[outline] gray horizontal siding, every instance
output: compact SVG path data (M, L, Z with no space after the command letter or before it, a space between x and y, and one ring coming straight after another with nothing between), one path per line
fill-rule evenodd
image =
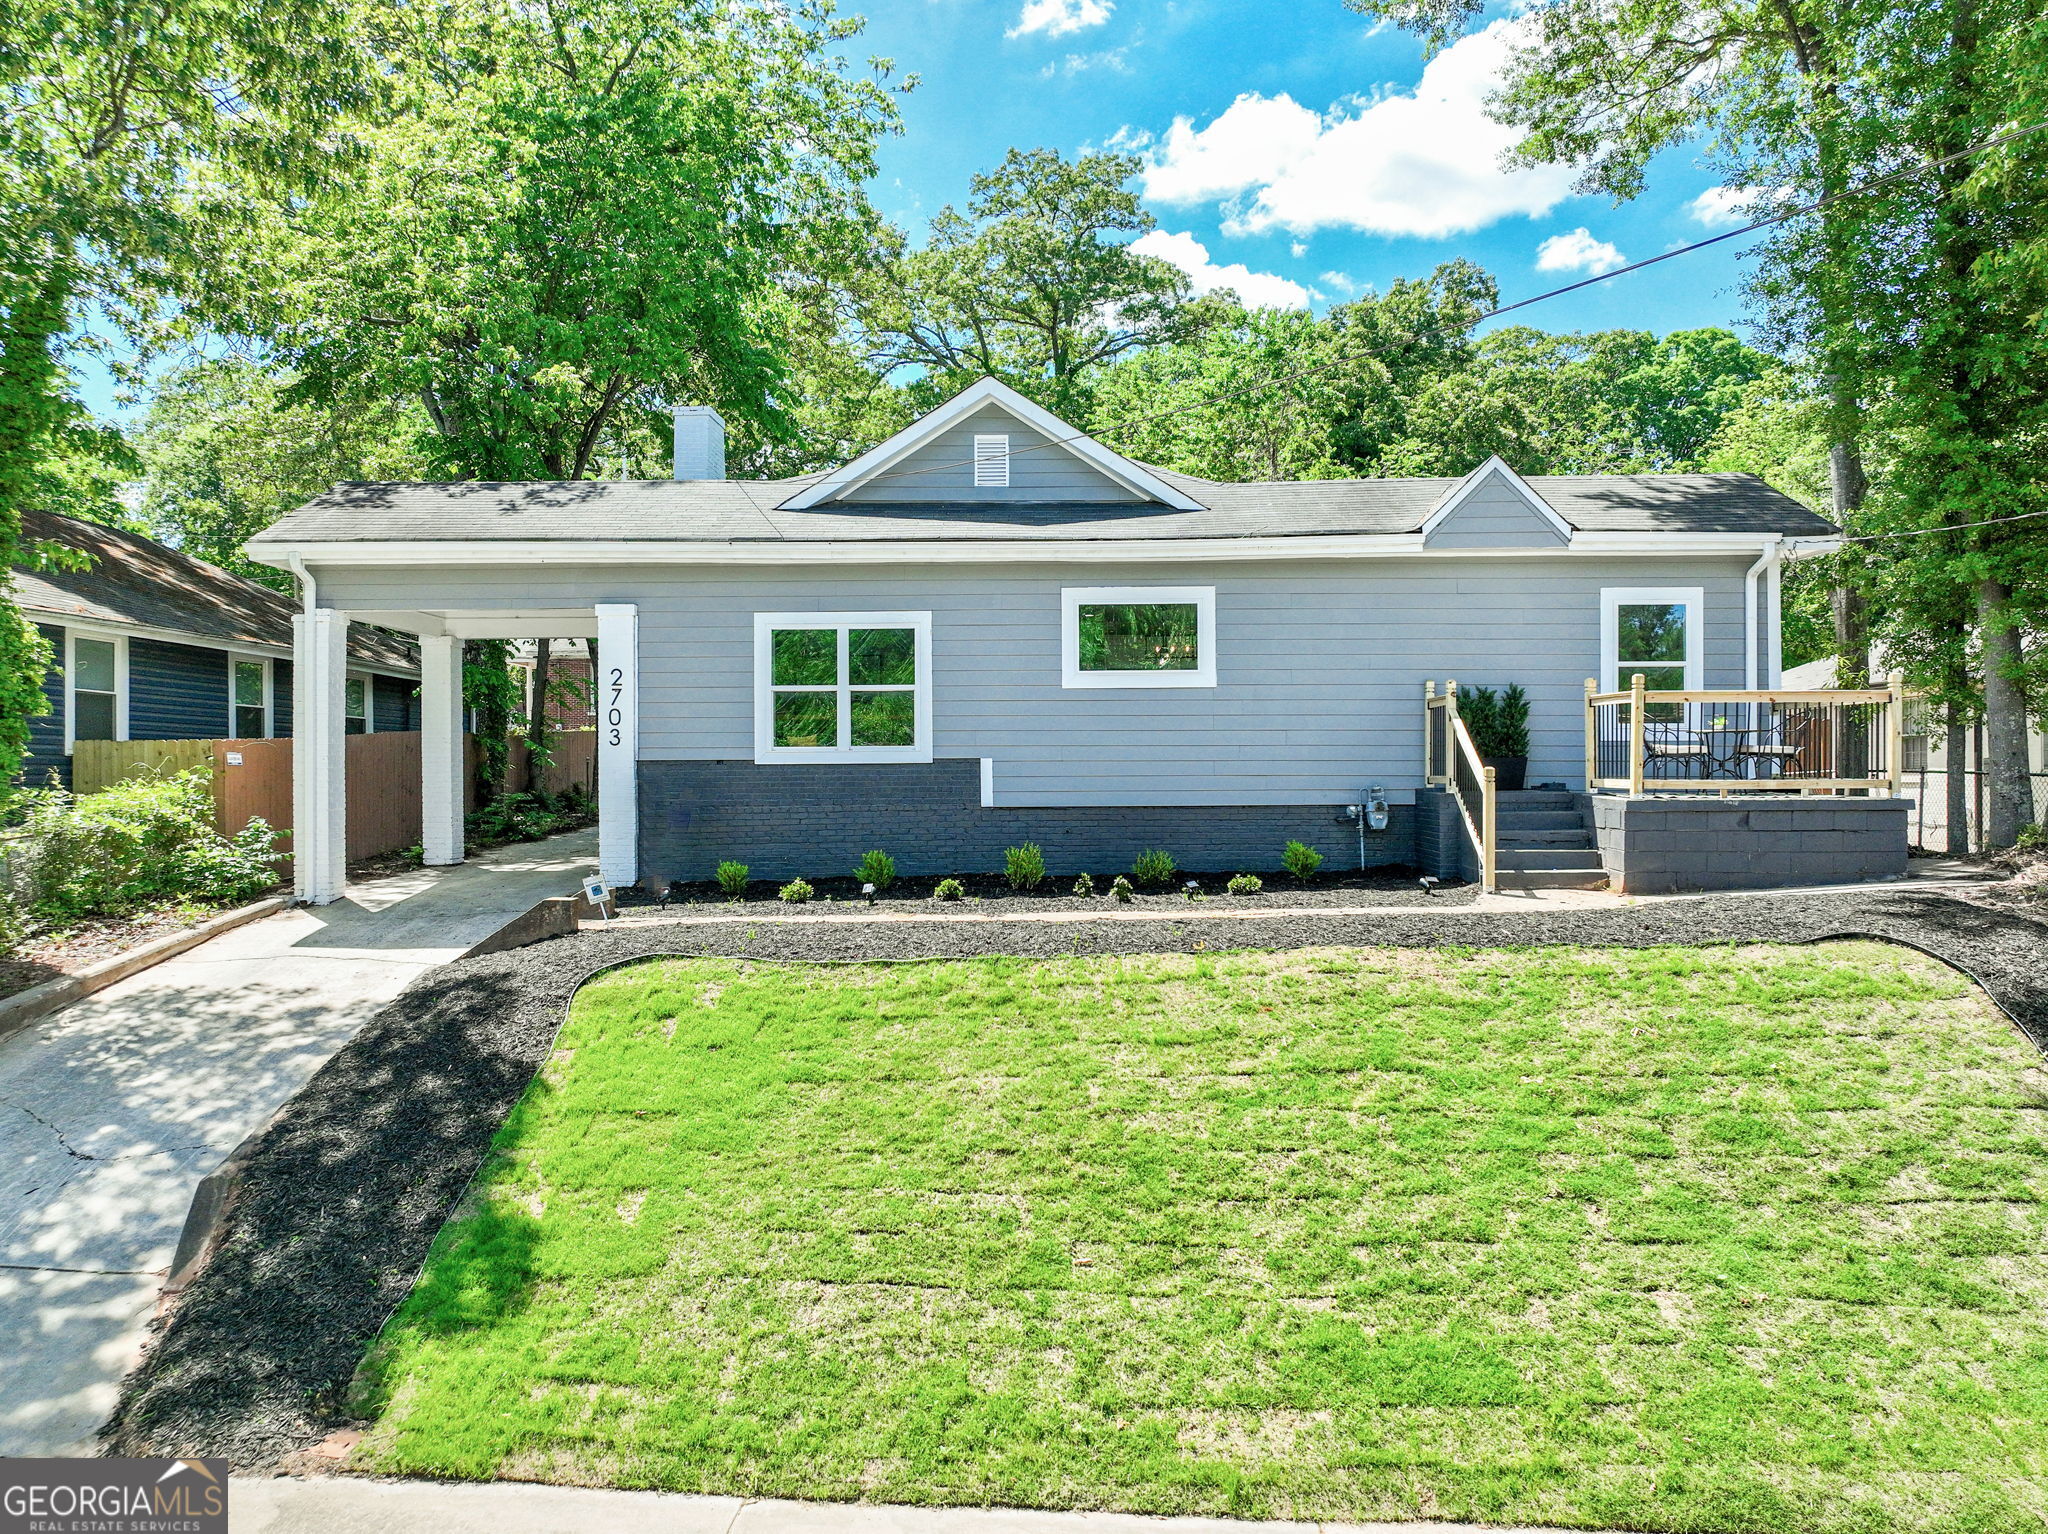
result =
M129 640L128 738L135 740L216 739L229 734L228 654L217 650L136 638Z
M1269 805L1355 802L1362 787L1414 788L1421 777L1421 698L1424 679L1526 686L1533 700L1531 782L1577 782L1583 771L1583 683L1599 666L1602 587L1697 584L1706 591L1705 684L1743 685L1743 559L1612 557L1151 565L1049 565L868 568L596 569L476 566L451 570L323 567L318 573L322 600L357 609L585 607L596 601L634 601L641 609L641 757L647 761L751 758L753 708L752 613L765 610L930 610L934 615L934 748L939 757L992 757L999 805ZM1077 585L1213 585L1217 588L1218 688L1066 690L1060 686L1059 589Z
M1558 546L1567 541L1554 525L1543 517L1497 470L1479 485L1426 540L1430 547L1477 549Z
M1080 501L1087 502L1133 502L1142 499L1007 412L991 407L977 412L949 428L889 468L884 475L842 498L855 503ZM977 487L973 481L974 436L981 434L1008 434L1010 441L1010 484L1007 488Z

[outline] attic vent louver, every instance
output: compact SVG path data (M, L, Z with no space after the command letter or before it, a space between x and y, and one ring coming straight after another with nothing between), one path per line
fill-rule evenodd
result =
M974 483L976 487L1008 487L1010 483L1009 437L1005 434L977 434L974 439Z

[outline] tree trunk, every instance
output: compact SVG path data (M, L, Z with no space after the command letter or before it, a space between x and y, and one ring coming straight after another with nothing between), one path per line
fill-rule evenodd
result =
M551 656L551 640L542 637L536 641L536 653L533 674L533 688L529 706L528 735L530 749L538 750L548 731L547 701L549 672Z
M1997 579L1984 579L1978 583L1978 616L1981 640L1985 718L1985 759L1981 765L1987 776L1988 796L1983 842L1986 851L2007 848L2016 843L2021 828L2032 819L2031 785L2028 773L2026 696L2021 682L2023 658L2021 636L2011 610L2012 588Z
M1834 587L1830 597L1837 657L1836 686L1846 688L1869 687L1869 621L1866 595L1860 588L1844 583ZM1857 442L1844 438L1830 447L1831 507L1835 523L1851 531L1868 493L1868 482ZM1837 415L1853 416L1855 408L1853 401L1837 400Z
M1946 724L1944 742L1944 811L1946 827L1946 850L1951 856L1971 852L1970 830L1970 780L1968 775L1969 737L1961 706L1952 700L1946 707Z

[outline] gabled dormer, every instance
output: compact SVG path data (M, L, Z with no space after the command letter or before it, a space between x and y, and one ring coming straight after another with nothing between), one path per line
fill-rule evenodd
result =
M985 377L875 448L781 503L785 509L797 510L836 503L854 505L919 503L1058 504L1148 503L1179 510L1202 510L1202 504L1140 465L1107 448L1001 382Z
M1434 548L1527 548L1569 545L1574 530L1524 478L1495 454L1452 487L1432 511L1421 528L1426 546Z

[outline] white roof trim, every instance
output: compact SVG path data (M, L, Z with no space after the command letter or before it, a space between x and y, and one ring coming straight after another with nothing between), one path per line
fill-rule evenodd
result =
M1533 510L1568 542L1574 537L1575 529L1552 508L1533 487L1498 455L1492 455L1451 489L1421 526L1420 533L1426 539L1435 533L1465 502L1488 477L1497 472Z
M986 407L999 406L1133 493L1181 510L1202 510L1203 505L1133 462L1107 448L995 378L984 377L881 444L780 503L779 509L805 509L839 498L885 472L893 464L953 424Z

